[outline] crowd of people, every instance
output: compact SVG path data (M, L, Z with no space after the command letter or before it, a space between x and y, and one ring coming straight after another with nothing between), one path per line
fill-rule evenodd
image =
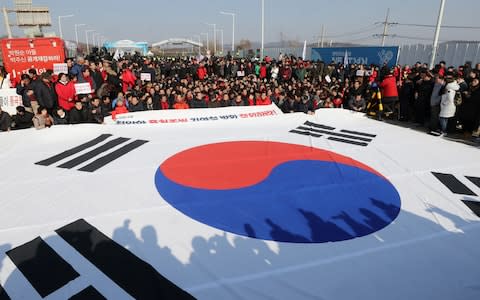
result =
M107 52L95 50L90 56L67 60L68 72L56 75L50 70L41 74L32 69L16 84L17 93L22 96L23 106L18 106L16 115L10 116L0 110L0 131L33 127L40 129L59 124L102 123L106 116L149 110L210 108L232 106L268 105L274 103L285 113L300 112L311 114L317 109L340 108L363 112L380 119L391 118L418 123L432 134L441 135L456 131L471 135L478 140L480 113L480 92L479 88L480 64L473 66L468 61L464 66L448 67L443 61L432 69L419 62L412 66L397 66L393 68L382 66L348 65L311 61L281 54L278 58L234 58L229 54L224 57L204 57L162 58L142 57L136 54L114 60ZM75 83L88 83L92 91L87 94L76 94Z

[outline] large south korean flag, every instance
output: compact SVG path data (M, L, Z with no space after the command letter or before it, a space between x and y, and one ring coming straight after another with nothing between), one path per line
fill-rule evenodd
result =
M153 112L121 115L103 125L55 126L49 129L11 132L0 135L0 299L356 299L480 299L480 159L479 149L369 119L362 115L342 110L320 110L313 116L302 114L282 114L275 106Z

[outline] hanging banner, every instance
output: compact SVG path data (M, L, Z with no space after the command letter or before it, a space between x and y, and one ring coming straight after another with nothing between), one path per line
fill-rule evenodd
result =
M348 65L355 64L371 65L372 64L379 66L383 66L385 64L389 67L394 67L397 63L398 55L399 51L399 47L337 47L333 48L312 48L311 58L314 61L320 60L326 63L346 64L345 59L348 58Z

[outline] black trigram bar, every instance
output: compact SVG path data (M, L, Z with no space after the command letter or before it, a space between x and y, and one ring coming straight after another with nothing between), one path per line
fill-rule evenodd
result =
M39 237L27 243L6 252L12 261L35 289L43 298L64 286L69 282L80 276L75 270L46 243Z
M59 168L63 168L70 169L83 163L93 158L98 155L115 147L129 140L129 138L126 138L120 137L106 143L84 154L77 157L58 166Z
M80 292L69 298L69 300L104 300L108 299L106 298L101 294L92 286L89 286Z
M480 217L480 202L466 200L462 200L463 203L473 212L479 217Z
M302 135L310 136L318 138L322 136L323 135L313 133L309 131L295 130L290 130L291 133L294 133Z
M433 175L444 185L452 192L456 194L466 195L473 196L478 196L464 184L460 181L453 175L451 174L447 174L432 172Z
M328 141L329 140L340 142L356 145L361 146L368 146L368 143L364 142L361 142L350 140L340 138L332 137L328 137Z
M83 167L79 169L80 171L93 172L113 161L130 152L148 142L144 140L136 140L102 157Z
M0 300L11 300L11 299L6 292L2 286L0 284Z
M334 136L341 138L346 138L350 139L359 140L367 142L371 142L373 140L370 138L362 137L344 134L331 131L324 130L311 128L301 126L297 128L303 130L309 130L315 132L324 134Z
M478 177L476 177L466 176L466 178L478 187L480 188L480 178Z
M125 291L136 299L194 299L194 298L157 272L153 267L137 257L126 249L109 238L84 220L81 219L56 230L57 234Z
M345 130L344 129L340 130L341 132L351 134L363 136L368 137L374 138L377 136L374 134L366 133L357 131Z
M330 126L319 124L318 124L311 122L307 121L303 124L305 125L318 128L329 130L335 130L335 128Z
M98 137L92 140L78 146L65 151L57 155L53 156L49 158L36 163L35 164L44 166L48 166L60 161L79 152L89 148L102 142L113 135L109 134L103 134Z

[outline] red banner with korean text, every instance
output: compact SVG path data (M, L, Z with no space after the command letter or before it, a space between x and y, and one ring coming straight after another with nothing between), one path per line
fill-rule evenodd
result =
M40 74L49 69L53 69L53 65L56 63L65 63L65 50L63 40L55 37L47 38L24 38L2 39L0 42L5 70L10 73L10 77L12 84L19 81L22 74L26 74L29 69L33 68L37 70L37 74Z

